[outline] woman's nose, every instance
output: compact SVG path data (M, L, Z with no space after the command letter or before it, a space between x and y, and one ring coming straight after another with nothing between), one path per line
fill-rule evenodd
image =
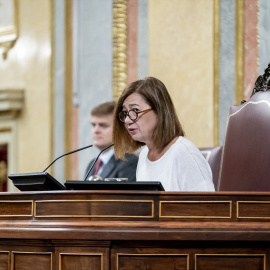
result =
M133 122L129 117L128 114L125 119L125 124L129 124Z

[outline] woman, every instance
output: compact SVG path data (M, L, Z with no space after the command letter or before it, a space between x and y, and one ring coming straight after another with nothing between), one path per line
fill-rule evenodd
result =
M140 148L141 146L146 145L141 152L139 158L136 175L137 181L160 181L166 191L214 191L214 186L212 180L212 173L209 165L196 146L184 137L184 131L179 121L173 104L169 94L164 84L158 79L152 77L148 77L143 80L136 81L127 86L120 97L115 108L113 140L116 158L124 158L125 152L132 153Z

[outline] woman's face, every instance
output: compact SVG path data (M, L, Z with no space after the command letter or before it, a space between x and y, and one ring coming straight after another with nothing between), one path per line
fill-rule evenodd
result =
M152 135L157 123L157 116L153 110L149 111L138 114L138 118L136 120L132 120L127 116L125 120L125 126L131 137L136 141L142 142L149 146L153 145L152 144ZM125 111L134 110L138 112L151 108L145 101L141 95L137 93L133 93L124 100L122 110Z

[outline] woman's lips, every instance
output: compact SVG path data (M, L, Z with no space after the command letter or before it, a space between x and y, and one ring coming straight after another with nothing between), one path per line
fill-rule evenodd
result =
M130 135L134 135L136 133L137 129L135 128L128 128L128 131Z

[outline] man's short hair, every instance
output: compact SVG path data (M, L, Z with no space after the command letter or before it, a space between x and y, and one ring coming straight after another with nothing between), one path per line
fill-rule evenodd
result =
M115 101L109 101L111 102L107 102L100 104L92 109L91 111L91 115L94 116L101 116L113 114L114 110L116 104Z

